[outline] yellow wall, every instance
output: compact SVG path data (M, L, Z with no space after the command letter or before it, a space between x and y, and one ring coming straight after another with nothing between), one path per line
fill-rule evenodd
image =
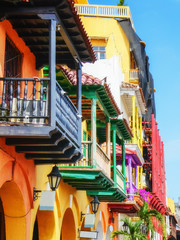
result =
M67 235L68 232L70 238L62 238L62 240L78 240L78 230L81 230L82 226L81 217L81 212L86 213L87 207L89 204L89 213L92 213L90 203L93 197L87 196L86 191L79 191L75 188L66 183L64 183L62 179L58 189L56 191L54 211L40 211L38 210L40 199L36 200L34 203L34 207L31 211L31 234L30 239L32 239L33 234L34 222L37 217L38 222L39 236L39 240L59 240L60 238L62 227L63 229L63 234ZM47 175L51 170L53 166L44 166L40 165L42 166L37 166L36 172L37 178L37 183L36 187L39 189L46 190L46 184L48 180ZM91 230L95 230L98 223L100 220L102 223L104 232L106 231L108 224L109 217L107 213L105 214L103 205L104 204L100 205L99 212L96 215L95 227ZM102 211L102 215L107 217L100 219L100 211ZM70 194L72 197L72 206L70 206Z
M167 198L167 204L173 214L175 214L175 204L173 199L169 198Z
M91 40L93 46L101 45L106 46L106 58L110 58L115 55L119 55L119 61L122 71L125 75L125 81L129 81L130 58L130 48L128 40L122 29L117 21L117 20L110 18L102 18L84 17L82 16L81 18L87 33Z

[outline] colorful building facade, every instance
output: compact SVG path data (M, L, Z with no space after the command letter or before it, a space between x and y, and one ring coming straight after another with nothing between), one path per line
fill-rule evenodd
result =
M5 1L0 2L0 34L1 38L0 59L0 161L0 239L5 240L21 239L46 240L62 240L91 239L108 240L113 230L122 229L122 218L127 217L136 219L137 213L144 203L139 193L140 188L152 192L151 206L164 214L166 213L166 200L164 162L163 144L160 139L154 117L155 112L154 93L148 86L154 89L152 77L145 64L148 60L144 53L145 45L136 35L129 7L103 6L90 6L86 0L40 1ZM48 176L54 165L57 165L62 178L59 186L56 191L51 191ZM158 236L154 239L162 239L162 231L155 222ZM96 199L99 206L97 213L91 206ZM134 43L138 44L138 49L134 48ZM152 148L155 141L158 147ZM96 63L91 64L97 59Z

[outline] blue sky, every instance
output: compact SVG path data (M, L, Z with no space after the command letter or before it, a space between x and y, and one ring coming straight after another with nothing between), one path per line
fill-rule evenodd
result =
M156 117L161 137L164 143L165 152L166 174L168 192L168 196L177 202L178 198L180 195L180 187L178 187L178 182L180 182L180 158L179 154L180 146L180 13L180 0L126 0L126 5L130 6L132 16L136 31L139 36L146 44L146 52L149 57L150 69L154 79L156 92L155 96L156 104L156 110L157 114ZM89 4L117 5L118 0L89 0Z

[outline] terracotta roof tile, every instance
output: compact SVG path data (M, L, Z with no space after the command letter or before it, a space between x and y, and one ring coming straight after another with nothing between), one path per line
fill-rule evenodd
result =
M89 75L86 73L82 73L82 85L102 85L102 80L99 79L91 75ZM76 71L69 70L67 67L61 65L59 67L67 78L72 85L76 85L77 83ZM104 83L104 87L106 92L118 114L119 116L121 113L121 112L113 96L109 86L107 83Z
M102 84L102 80L99 79L91 75L85 74L87 73L82 73L82 85L100 85ZM70 70L64 66L60 65L62 66L59 66L59 67L67 78L72 85L76 85L77 83L76 71Z
M145 103L144 95L142 89L143 88L140 88L138 84L135 84L126 82L122 82L121 87L122 88L126 89L130 89L139 90L141 95L142 101Z
M139 86L136 84L134 84L126 82L122 82L121 87L122 88L136 88Z

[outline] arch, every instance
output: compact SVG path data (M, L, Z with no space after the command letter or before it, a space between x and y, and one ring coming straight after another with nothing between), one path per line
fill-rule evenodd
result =
M72 210L69 207L65 212L62 223L61 232L60 240L67 240L67 239L71 240L75 240L76 238L76 229L75 222Z
M6 240L10 240L14 239L14 235L19 240L25 240L27 239L26 234L26 219L28 214L29 216L30 212L30 211L26 213L25 209L24 200L20 190L16 183L12 181L8 181L10 182L5 182L2 186L0 190L0 197L2 201L2 206L3 206L5 222Z
M99 221L97 225L96 230L98 232L98 236L97 240L102 240L103 238L103 230L102 223Z

